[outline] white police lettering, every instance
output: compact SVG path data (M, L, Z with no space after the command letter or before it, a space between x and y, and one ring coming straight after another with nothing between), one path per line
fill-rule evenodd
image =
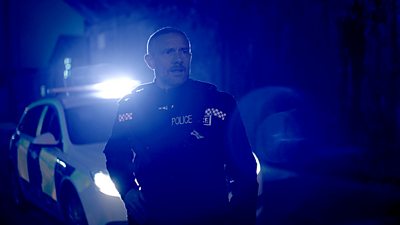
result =
M173 117L171 121L171 126L178 125L191 124L192 122L192 115L184 115L186 116L181 116Z

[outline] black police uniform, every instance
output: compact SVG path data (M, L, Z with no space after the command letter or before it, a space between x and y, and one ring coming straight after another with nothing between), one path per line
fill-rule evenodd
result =
M189 79L185 83L175 89L161 90L154 82L140 86L121 100L112 134L104 150L107 160L107 168L126 206L130 223L149 224L227 224L228 220L237 224L250 225L255 223L257 191L256 166L234 98L229 94L217 91L215 85Z

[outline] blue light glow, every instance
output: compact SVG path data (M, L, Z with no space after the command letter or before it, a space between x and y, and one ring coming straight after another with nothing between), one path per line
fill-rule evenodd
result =
M93 88L97 91L95 95L98 97L105 98L120 98L128 94L136 87L140 84L140 82L136 80L132 80L128 78L120 78L118 79L108 80L94 85Z

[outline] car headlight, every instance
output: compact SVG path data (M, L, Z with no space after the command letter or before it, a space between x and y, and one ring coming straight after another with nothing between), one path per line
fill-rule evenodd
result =
M120 195L109 175L101 171L100 171L96 173L95 173L93 177L94 177L94 181L95 185L99 188L100 192L101 192L107 195L115 197L120 197Z

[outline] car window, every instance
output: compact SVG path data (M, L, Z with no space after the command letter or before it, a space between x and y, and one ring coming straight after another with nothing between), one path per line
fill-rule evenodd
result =
M48 106L47 110L43 123L41 133L42 134L49 132L54 136L56 141L59 141L61 138L61 132L59 118L55 107L51 106Z
M75 144L86 144L100 142L106 142L110 135L115 117L117 109L117 104L114 102L102 102L95 104L77 107L72 108L65 110L68 132L71 142Z
M41 114L43 110L44 106L36 106L38 107L34 107L28 110L23 117L19 125L18 124L18 129L21 133L26 134L33 137L36 137L36 133Z

